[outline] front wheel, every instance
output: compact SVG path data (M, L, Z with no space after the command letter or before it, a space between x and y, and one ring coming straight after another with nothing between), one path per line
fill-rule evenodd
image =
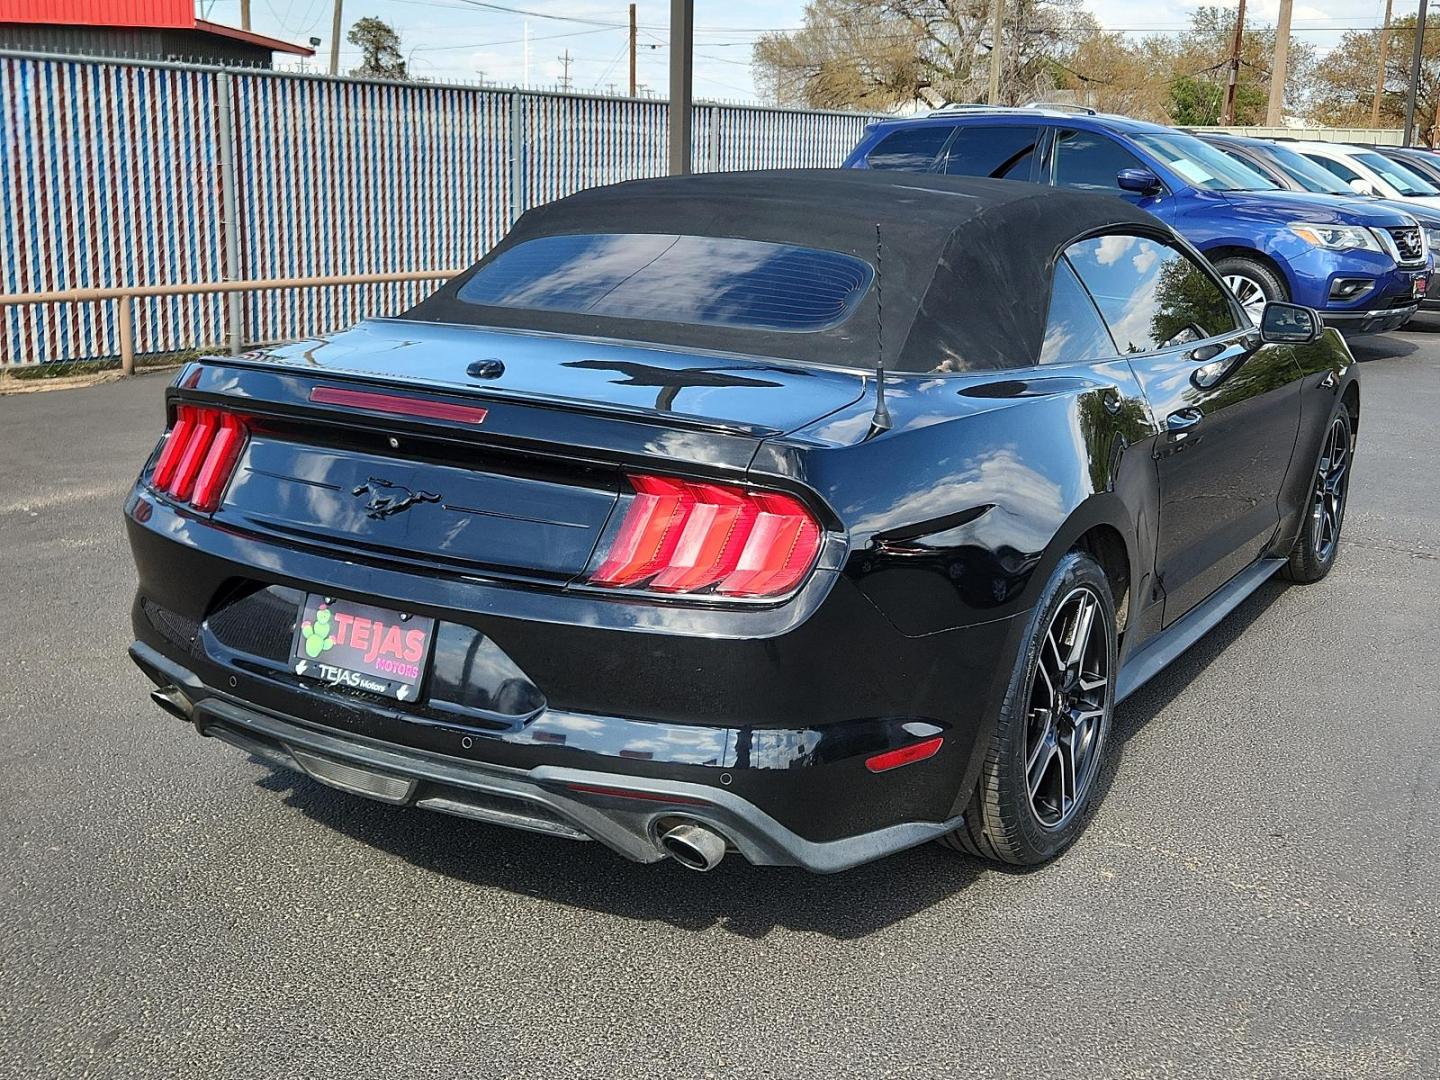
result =
M1253 326L1259 326L1264 306L1269 301L1288 301L1289 295L1284 281L1275 271L1260 261L1242 256L1231 256L1216 260L1213 265L1227 286L1240 302Z
M1351 459L1353 455L1353 425L1348 411L1342 404L1331 420L1322 441L1311 489L1309 512L1282 573L1290 581L1303 584L1319 581L1329 573L1336 560L1347 501Z
M1057 565L1032 616L1025 644L1017 661L977 785L960 828L942 838L943 843L967 853L1007 864L1032 865L1051 860L1073 842L1082 830L1098 784L1114 706L1114 677L1117 649L1114 604L1108 580L1098 563L1085 552L1071 551Z

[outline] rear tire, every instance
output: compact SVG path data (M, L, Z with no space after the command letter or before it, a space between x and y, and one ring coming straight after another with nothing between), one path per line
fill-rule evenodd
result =
M961 827L941 838L941 843L971 855L1010 865L1035 865L1055 858L1079 836L1092 808L1113 716L1117 645L1114 603L1108 580L1095 558L1074 550L1063 557L1049 579L1027 627L1024 647L1018 656L977 783Z
M1288 289L1283 279L1268 265L1255 259L1242 256L1229 256L1214 261L1213 266L1240 302L1255 326L1260 325L1260 313L1265 303L1271 301L1289 301Z
M1342 403L1327 425L1316 464L1306 519L1282 573L1289 581L1300 584L1314 583L1328 575L1337 558L1344 515L1347 503L1350 468L1354 446L1353 425L1347 408Z

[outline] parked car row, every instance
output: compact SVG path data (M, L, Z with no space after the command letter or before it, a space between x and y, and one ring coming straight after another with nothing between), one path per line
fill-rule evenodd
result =
M1440 288L1433 281L1434 250L1440 239L1440 157L1421 150L1265 140L1207 133L1203 135L1126 118L1064 107L949 107L923 117L882 121L871 126L847 159L847 167L877 170L906 170L1018 180L1117 195L1164 220L1209 258L1256 324L1266 301L1296 302L1320 311L1326 323L1351 333L1379 332L1401 327L1423 304L1440 306Z

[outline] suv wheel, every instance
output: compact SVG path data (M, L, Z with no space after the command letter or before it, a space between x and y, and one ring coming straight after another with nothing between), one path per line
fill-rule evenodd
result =
M1240 256L1233 256L1216 260L1213 265L1224 281L1240 302L1252 324L1258 326L1264 305L1269 301L1288 301L1289 295L1284 281L1267 265L1257 260Z
M979 779L961 827L940 841L966 853L1008 864L1031 865L1051 860L1073 842L1082 830L1097 786L1114 707L1114 677L1117 650L1115 613L1110 586L1100 565L1088 554L1072 550L1057 565L1032 616L1025 645L1017 661Z

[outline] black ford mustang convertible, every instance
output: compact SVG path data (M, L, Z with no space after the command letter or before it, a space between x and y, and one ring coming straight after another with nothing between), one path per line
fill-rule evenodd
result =
M1095 798L1115 706L1273 574L1314 582L1336 559L1360 393L1347 347L1306 308L1274 303L1255 328L1206 262L1156 219L1115 198L995 181L848 171L716 175L635 182L589 191L530 212L485 259L399 318L370 320L334 336L188 365L168 391L168 429L125 505L139 580L132 653L163 709L208 734L345 791L562 837L597 840L630 858L710 869L731 849L751 861L833 872L933 838L986 858L1025 865L1053 857L1076 837Z

